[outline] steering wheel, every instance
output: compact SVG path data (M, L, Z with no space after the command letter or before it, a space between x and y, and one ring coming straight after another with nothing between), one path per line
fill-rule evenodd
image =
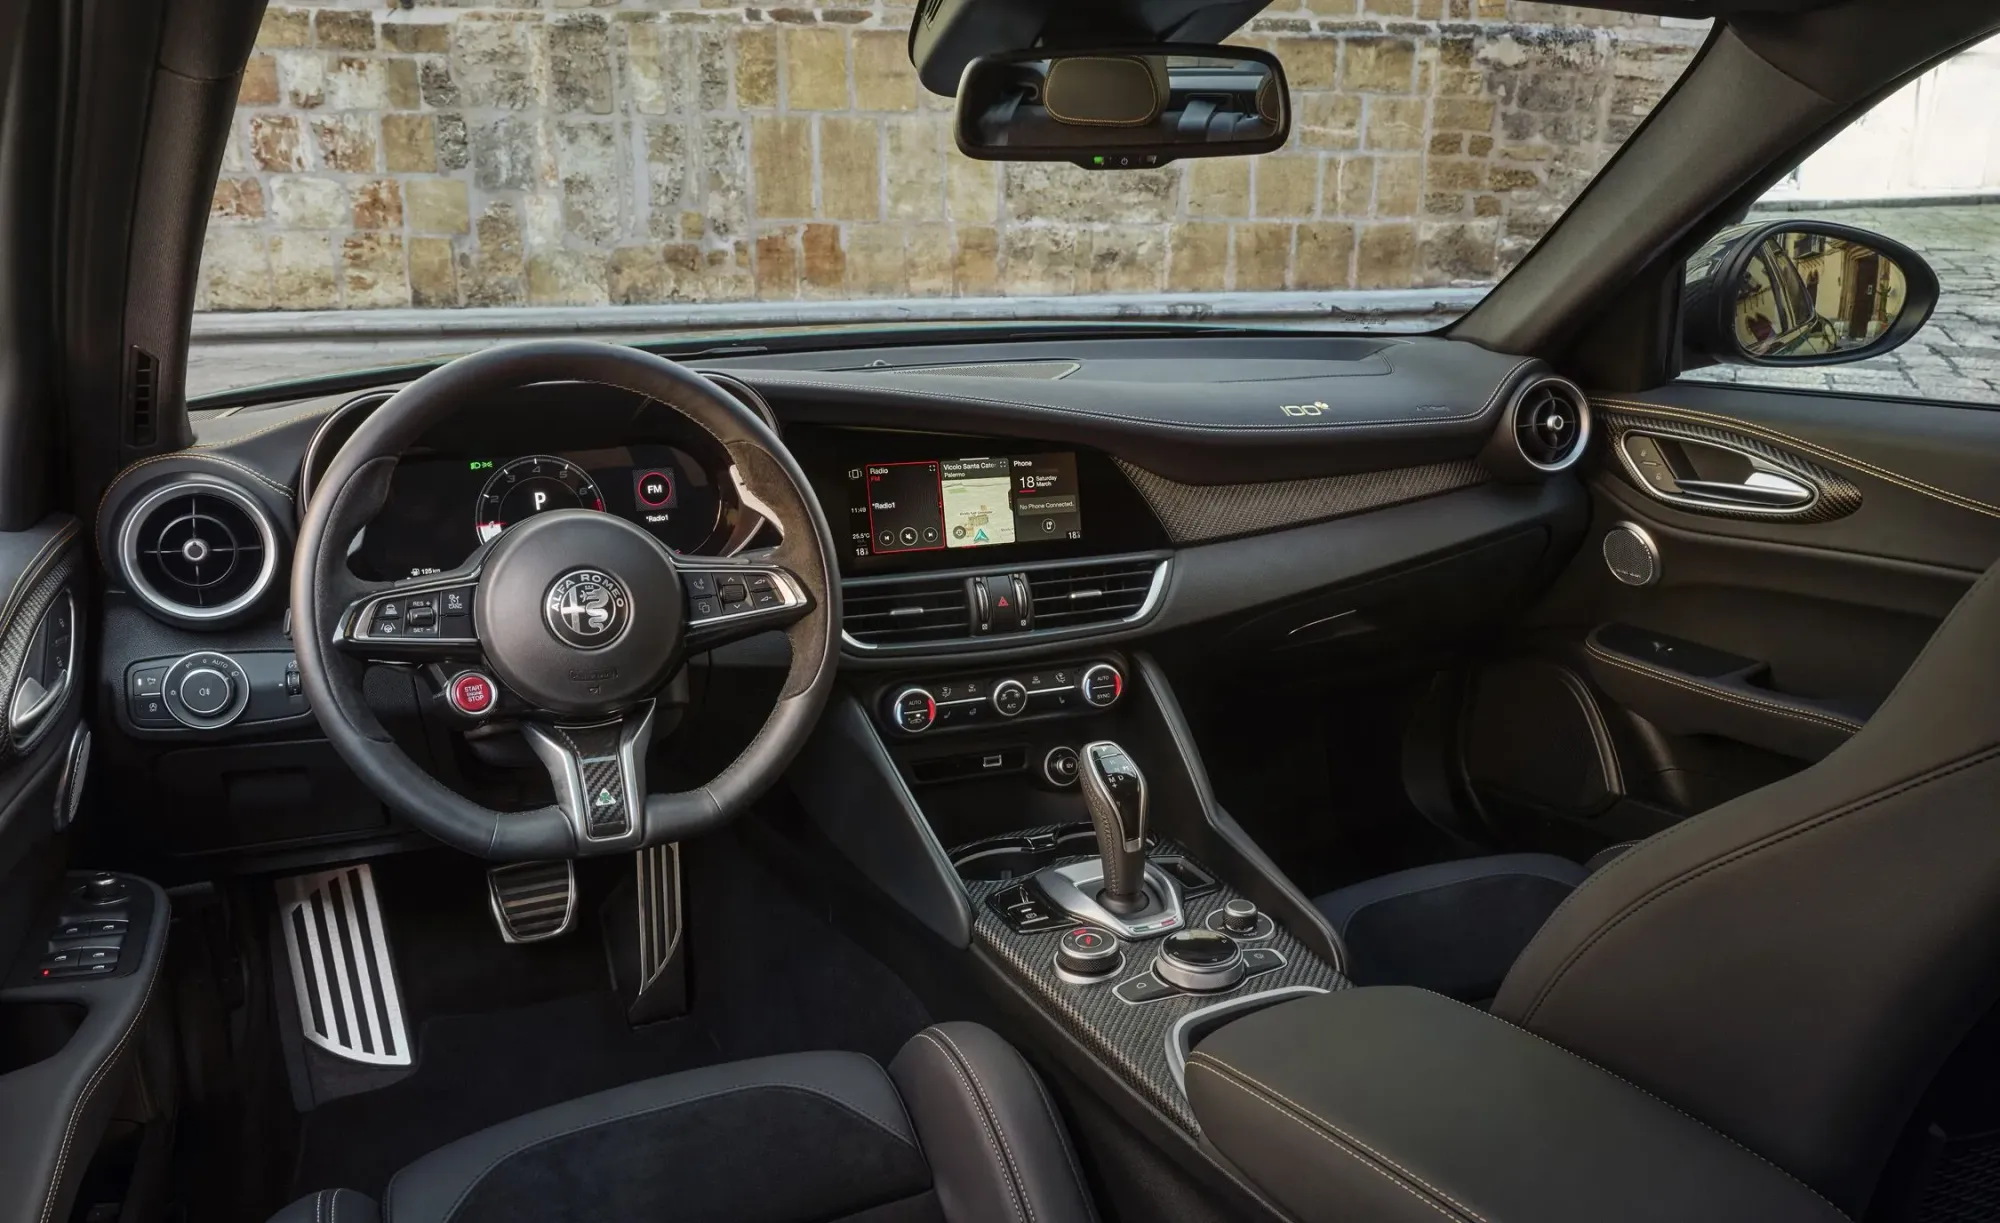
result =
M755 413L690 369L638 349L559 339L496 347L450 362L408 385L372 412L332 459L303 518L292 571L293 639L305 691L328 741L361 779L409 821L450 846L494 860L540 860L629 851L688 837L730 820L778 778L811 731L834 684L840 612L834 541L808 481L780 440ZM432 427L497 392L543 382L592 382L631 390L688 417L726 449L742 499L782 533L780 545L727 558L676 557L651 534L624 518L581 508L537 513L488 541L455 571L392 582L362 581L347 564L352 542L384 505L400 454ZM370 659L486 666L522 710L522 732L552 777L557 803L529 811L500 812L473 802L440 783L399 748L369 708L362 685ZM644 771L657 694L692 653L775 628L786 631L792 656L780 697L750 745L715 778L696 790L649 793Z

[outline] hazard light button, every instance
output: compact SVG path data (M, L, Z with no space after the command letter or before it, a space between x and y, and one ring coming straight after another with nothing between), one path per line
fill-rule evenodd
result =
M462 714L475 717L483 716L493 708L497 700L497 689L493 679L473 670L456 675L447 686L447 694L452 706Z

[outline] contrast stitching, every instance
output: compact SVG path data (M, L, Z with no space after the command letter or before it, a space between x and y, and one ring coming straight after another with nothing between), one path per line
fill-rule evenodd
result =
M316 1223L320 1223L323 1218L323 1209L326 1198L326 1190L316 1191L314 1198L314 1214Z
M775 1080L734 1086L579 1124L553 1134L539 1135L493 1158L470 1180L441 1217L441 1223L448 1223L472 1192L499 1165L533 1148L585 1131L721 1097L745 1092L777 1088L794 1090L820 1098L861 1119L904 1145L920 1151L908 1138L895 1132L877 1118L820 1088L793 1082ZM391 1199L387 1209L392 1220L394 1207L394 1185L408 1166L391 1179L388 1193Z
M1902 487L1965 509L2000 518L2000 507L1904 475L1807 440L1737 418L1664 405L1608 398L1595 401L1605 405L1741 431L1774 443L1793 447L1822 458L1846 465Z
M1677 889L1713 871L1830 824L1839 819L2000 757L2000 748L1988 748L1839 808L1835 809L1769 837L1731 851L1682 874L1650 892L1600 926L1581 944L1573 950L1544 984L1522 1018L1523 1022L1532 1020L1564 976L1592 947L1630 917ZM1666 834L1687 827L1686 822ZM1569 898L1575 900L1581 888Z
M1087 1191L1084 1179L1067 1135L1064 1125L1046 1088L1039 1077L1029 1067L1027 1076L1034 1086L1052 1126L1052 1132L1063 1152L1075 1186L1079 1194L1088 1202Z
M1669 1109L1696 1125L1716 1135L1810 1193L1837 1214L1844 1216L1833 1204L1815 1189L1772 1161L1728 1135L1650 1091L1589 1058L1556 1043L1536 1032L1490 1012L1480 1010L1455 998L1449 1000L1482 1016L1494 1019L1537 1040L1562 1054L1572 1057Z
M1837 714L1814 712L1735 694L1715 685L1707 685L1685 679L1646 664L1617 657L1594 645L1586 645L1591 656L1605 663L1676 686L1701 695L1772 713L1804 720L1851 732L1860 730L1864 724Z
M77 523L72 519L45 541L9 587L5 606L0 611L0 625L7 624L18 609L18 602L38 584L46 572L45 562L51 552L58 550L67 541L75 536Z
M1522 368L1531 363L1532 359L1518 363L1502 376L1488 400L1476 412L1414 420L1374 420L1327 422L1314 426L1241 424L1237 425L1204 425L1034 403L892 387L892 392L929 400L978 406L1051 413L1087 419L1119 422L1185 432L1227 435L1249 431L1306 433L1314 429L1341 429L1415 427L1478 420L1488 413ZM849 391L878 389L822 379L790 377L757 370L759 379L781 387Z
M111 1052L92 1074L72 1107L59 1150L53 1174L40 1218L42 1223L48 1223L59 1193L70 1147L83 1111L98 1085L116 1063L126 1044L141 1024L154 989L163 972L155 971L149 979L145 992L131 1022Z
M317 421L340 410L345 402L288 417L283 420L243 434L213 442L195 443L186 449L193 451L202 451L231 446L303 423Z
M1308 1132L1347 1154L1364 1167L1371 1169L1441 1215L1458 1223L1467 1218L1487 1223L1483 1217L1327 1121L1236 1069L1198 1051L1189 1058L1188 1067L1207 1070L1241 1091L1297 1123ZM1449 1204L1452 1211L1418 1190L1416 1185ZM1364 1159L1352 1149L1357 1147L1380 1163ZM1382 1163L1395 1170L1393 1175Z
M999 1134L997 1119L993 1116L983 1093L977 1089L955 1052L955 1044L949 1050L939 1040L936 1028L928 1028L918 1034L938 1049L975 1103L988 1145L1008 1187L1017 1219L1032 1220L1032 1209L1026 1201L1018 1171Z

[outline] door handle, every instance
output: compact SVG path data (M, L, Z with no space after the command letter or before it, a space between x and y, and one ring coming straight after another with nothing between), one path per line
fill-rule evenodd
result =
M1787 474L1761 467L1753 470L1742 482L1688 479L1683 478L1676 481L1682 493L1691 497L1725 504L1766 508L1797 508L1810 504L1817 495L1812 488Z

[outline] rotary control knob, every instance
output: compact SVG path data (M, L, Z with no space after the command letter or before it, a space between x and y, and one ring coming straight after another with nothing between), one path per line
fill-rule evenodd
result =
M127 899L129 893L123 880L109 873L100 873L89 877L79 889L84 902L94 905L114 904Z
M1165 982L1191 992L1212 992L1229 989L1241 981L1245 974L1242 951L1234 939L1224 933L1208 930L1185 930L1165 938L1154 964L1154 972Z
M1248 936L1254 934L1260 926L1260 914L1255 904L1247 899L1236 899L1228 902L1221 910L1216 923L1223 932L1237 936Z
M185 656L173 663L162 678L161 693L168 712L180 723L191 728L209 730L225 727L241 716L249 702L249 679L242 667L230 656L215 652L201 652Z
M1123 676L1117 667L1107 663L1099 663L1087 668L1079 680L1078 689L1085 702L1093 707L1104 708L1113 704L1122 696Z
M891 703L890 713L893 723L903 732L913 734L921 733L931 728L937 718L937 703L931 693L923 688L913 687L899 692Z
M1058 946L1056 962L1059 973L1067 979L1080 983L1102 979L1116 972L1124 960L1118 941L1108 930L1093 926L1077 926L1065 932Z
M1004 717L1011 718L1017 716L1025 710L1028 702L1028 690L1020 681L1013 679L1002 679L993 686L990 696L990 702L997 713Z

